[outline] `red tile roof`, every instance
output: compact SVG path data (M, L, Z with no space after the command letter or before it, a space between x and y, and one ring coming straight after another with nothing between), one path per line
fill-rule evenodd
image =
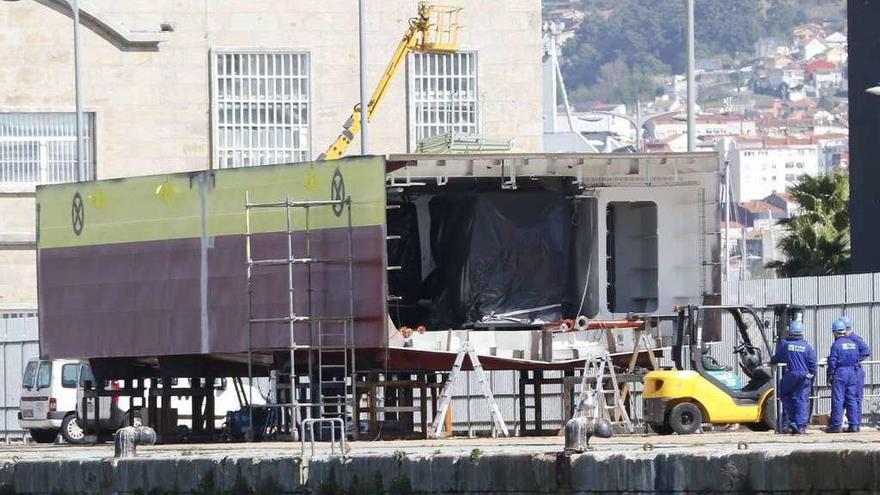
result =
M738 206L752 213L764 213L769 211L775 214L781 214L785 211L762 200L751 200L743 203L739 203Z

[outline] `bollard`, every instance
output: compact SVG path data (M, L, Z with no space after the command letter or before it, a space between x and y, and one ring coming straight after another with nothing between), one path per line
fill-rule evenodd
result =
M140 444L153 445L156 441L156 432L150 427L139 426L137 427L129 426L117 430L114 434L114 458L123 458L136 457L136 446Z

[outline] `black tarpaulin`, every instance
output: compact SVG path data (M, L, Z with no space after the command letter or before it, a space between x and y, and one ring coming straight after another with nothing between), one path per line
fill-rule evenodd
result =
M556 192L512 192L451 194L432 198L429 205L431 224L431 251L436 267L427 280L434 302L432 324L434 328L457 327L469 322L477 322L488 316L565 303L569 276L569 253L571 229L571 210L567 200ZM558 307L538 314L544 320L562 317L562 308Z

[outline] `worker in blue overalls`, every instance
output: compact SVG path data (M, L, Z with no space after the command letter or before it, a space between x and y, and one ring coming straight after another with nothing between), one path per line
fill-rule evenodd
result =
M841 318L832 322L832 328L835 338L828 360L828 380L832 387L832 404L830 420L826 433L841 433L843 415L845 410L848 423L848 432L856 432L860 431L861 415L861 404L864 382L864 371L859 363L870 355L870 350L860 337L854 337L851 328L847 329L846 320Z
M779 342L775 353L771 360L773 364L785 363L785 367L779 386L778 394L782 401L784 414L787 419L788 424L783 426L783 430L793 434L805 434L809 416L809 398L812 387L812 382L817 366L815 349L804 339L804 328L801 322L795 321L790 324L787 338Z

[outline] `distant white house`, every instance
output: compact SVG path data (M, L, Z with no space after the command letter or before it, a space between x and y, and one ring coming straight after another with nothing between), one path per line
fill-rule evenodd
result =
M757 58L764 58L773 57L779 55L789 55L796 51L795 48L785 41L781 39L773 37L759 39L755 44L755 53Z
M789 88L800 86L805 83L805 71L803 66L798 63L791 63L781 69L775 68L768 69L767 74L767 80L770 88L774 90L778 89L784 84Z
M818 39L814 38L808 42L804 46L802 50L804 60L810 60L817 56L822 54L828 50L828 46Z
M839 32L835 32L825 38L824 42L829 48L841 48L846 49L848 43L847 36Z

